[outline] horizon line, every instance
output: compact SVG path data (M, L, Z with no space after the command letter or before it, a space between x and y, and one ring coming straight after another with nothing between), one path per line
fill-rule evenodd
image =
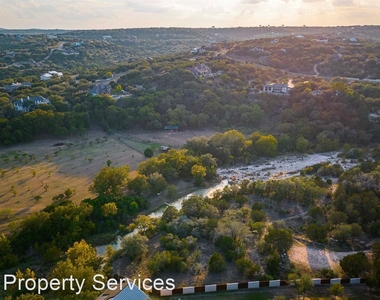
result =
M138 27L125 27L103 28L77 28L73 29L61 28L8 28L0 27L0 30L47 30L52 30L56 31L61 30L71 31L80 30L117 30L140 29L224 29L259 28L318 28L351 27L379 27L380 24L373 25L369 24L362 25L358 24L353 24L351 25L268 25L246 26L240 26L220 27L216 26L202 27L197 27L175 26L160 26Z

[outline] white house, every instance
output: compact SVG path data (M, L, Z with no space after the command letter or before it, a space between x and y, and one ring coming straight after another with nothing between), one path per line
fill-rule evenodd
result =
M286 84L269 84L263 86L263 92L277 94L288 94L291 88Z
M41 104L50 104L50 101L47 99L41 96L33 96L31 97L27 96L26 98L22 98L13 102L14 107L16 111L21 112L29 112L31 108L35 107Z
M40 79L43 80L48 80L52 78L54 76L52 75L57 75L58 77L62 77L63 75L63 73L61 72L54 71L50 71L40 76Z

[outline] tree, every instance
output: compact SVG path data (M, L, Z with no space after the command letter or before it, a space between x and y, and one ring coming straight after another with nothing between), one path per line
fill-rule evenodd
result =
M312 279L310 275L304 274L306 275L301 276L301 277L299 280L299 290L303 295L303 299L305 299L306 293L308 290L312 289L314 285L313 284Z
M63 261L59 261L53 269L52 272L52 277L60 280L61 281L72 276L80 281L84 280L84 283L82 291L83 295L88 293L89 297L96 297L96 294L93 289L93 277L98 274L103 274L101 267L103 262L103 258L97 256L96 249L87 244L83 239L82 241L74 243L73 247L69 248L66 254L67 258ZM78 288L74 291L67 289L65 290L61 289L54 293L64 296L79 292Z
M208 265L209 265L209 271L212 272L220 272L225 270L226 269L226 265L225 261L223 257L220 253L216 252L214 252L214 254L210 257Z
M116 204L115 202L112 202L104 204L101 208L102 213L104 217L107 217L116 215L118 213L118 209Z
M148 176L147 181L149 184L150 188L153 193L159 193L163 191L167 186L167 183L165 179L160 173L156 172Z
M85 240L81 240L80 242L75 242L73 246L68 249L66 253L67 259L71 261L75 266L90 266L96 270L100 268L102 262L102 258L97 256L97 253L95 248L88 244Z
M126 185L130 168L127 164L126 166L120 167L106 167L102 168L100 172L96 174L92 184L89 189L92 192L99 195L121 196L122 192L122 188Z
M326 226L320 225L314 224L316 223L310 223L306 228L306 233L308 237L309 238L314 241L321 242L319 243L323 243L326 241L327 235L327 230Z
M145 234L147 234L153 232L155 229L155 219L151 217L144 215L140 215L135 219L134 223L139 231Z
M260 270L260 266L257 265L250 260L245 258L239 258L241 259L237 259L235 263L237 268L242 274L250 279L253 279L255 276Z
M113 76L112 72L109 71L104 74L104 78L109 79L107 78L112 78Z
M10 242L2 232L0 235L0 270L2 270L13 266L17 264L18 262L18 258L14 253Z
M267 135L269 136L261 136L255 144L254 142L254 147L257 152L260 156L273 157L277 156L277 147L278 143L275 137L271 135Z
M252 210L251 213L251 217L252 221L256 223L257 222L265 222L267 218L267 217L264 211L258 210Z
M302 153L307 152L308 149L309 151L310 146L311 146L308 140L301 136L296 141L296 149L297 151Z
M175 185L172 184L168 186L167 190L167 194L170 199L174 199L178 197L178 193L177 189Z
M154 255L148 262L148 267L149 271L153 274L157 274L166 269L171 262L172 258L172 256L170 252L166 250L165 251L159 252Z
M179 213L176 207L172 206L168 206L163 213L163 214L161 218L162 221L167 222L167 223L172 221L173 220L178 217Z
M272 228L271 230L270 228L268 233L264 238L265 242L268 246L274 250L276 250L280 253L284 253L290 249L293 243L293 238L290 230L278 228Z
M371 269L371 265L367 257L364 252L360 252L355 254L345 256L344 258L340 260L340 265L345 273L349 276L352 277L358 277L363 274L367 272Z
M198 186L202 186L204 183L204 178L206 175L206 168L200 165L194 165L191 169L191 174L194 178L195 180L195 184Z
M150 148L146 148L144 151L144 156L148 158L149 158L153 157L153 153L154 154L152 149Z
M336 284L332 284L329 288L329 290L330 294L334 296L335 298L340 295L343 295L344 291L344 287L339 283L334 283Z
M365 284L366 284L370 291L371 294L372 290L372 289L378 286L378 278L374 275L370 274L369 276L366 276Z
M136 177L128 181L127 185L128 189L133 191L134 192L138 195L141 195L145 190L145 192L148 191L149 187L149 185L147 181L147 177L144 175L140 175L139 173Z
M121 244L123 250L125 254L129 259L134 260L141 260L145 255L148 251L148 245L147 247L148 238L145 236L138 234L134 234L136 235L128 236L124 237Z
M281 259L280 255L275 251L273 252L265 258L265 262L268 274L274 277L278 276Z

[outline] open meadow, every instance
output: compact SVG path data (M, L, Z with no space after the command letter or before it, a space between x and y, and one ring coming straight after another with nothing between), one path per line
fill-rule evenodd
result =
M147 132L137 133L120 132L110 136L100 130L92 130L82 137L54 138L45 139L25 144L0 149L0 231L6 230L7 224L16 218L41 210L53 202L52 198L56 195L63 194L68 189L74 192L70 198L73 202L78 203L84 199L93 196L88 189L96 173L109 163L113 166L129 165L133 175L139 163L146 159L142 153L146 147L153 147L155 155L160 153L159 148L162 144L176 148L181 147L189 137L201 135L211 136L215 131L191 131L172 133L163 132L151 133Z

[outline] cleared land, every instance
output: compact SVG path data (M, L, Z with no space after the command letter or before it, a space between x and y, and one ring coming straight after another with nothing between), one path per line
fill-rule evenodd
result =
M38 211L52 203L52 196L63 193L68 187L76 192L70 199L77 203L88 197L94 197L88 189L96 173L107 164L107 160L111 161L111 166L122 166L128 164L132 171L136 169L139 163L145 160L143 152L147 147L155 148L155 154L158 154L160 145L167 145L175 148L183 146L188 137L204 135L210 136L216 131L188 131L175 133L161 132L150 133L146 132L137 133L127 132L119 132L109 136L101 130L91 130L84 137L52 138L40 140L31 143L18 145L8 148L0 148L0 232L6 229L7 224L15 218Z

